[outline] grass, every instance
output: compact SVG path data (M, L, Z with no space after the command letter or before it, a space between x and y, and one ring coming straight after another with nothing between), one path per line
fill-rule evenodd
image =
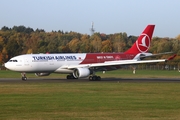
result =
M15 120L26 119L60 119L77 120L81 119L92 120L106 119L110 120L119 119L131 119L135 120L152 119L164 120L165 119L178 119L180 116L180 89L179 84L175 83L121 83L111 82L113 83L105 82L86 82L80 83L76 82L58 83L31 83L24 82L20 83L0 83L0 119L11 119Z
M121 119L124 120L162 120L166 119L171 120L175 120L180 118L180 86L179 88L180 83L152 82L148 83L148 82L135 83L131 82L119 82L121 83L115 81L111 82L70 82L27 82L24 81L20 82L0 82L0 119L22 120L27 119L34 120L45 119L49 120L51 119L74 120L84 119L87 120L117 120ZM147 77L156 78L179 78L179 72L175 71L154 71L156 70L150 71L137 70L136 75L132 74L132 71L126 70L120 70L112 72L106 72L104 75L101 71L96 74L106 77L114 78L112 77L127 78L134 77L139 78L139 77L143 78ZM20 77L19 73L8 71L0 71L0 78L7 78ZM65 77L65 75L53 74L48 78L58 78ZM28 77L35 77L34 74L28 74Z
M136 74L134 74L133 75L132 70L117 70L115 71L109 71L104 74L102 72L98 72L97 74L105 78L106 77L122 78L178 78L180 77L180 73L178 71L174 70L136 70Z
M117 78L148 78L146 77L151 78L179 78L180 76L180 72L179 72L176 70L136 70L136 74L134 74L133 75L132 70L116 70L114 71L106 71L106 73L104 74L101 72L97 72L97 75L101 76L103 78L108 78L106 77L114 78L112 77ZM21 77L20 73L7 70L1 70L0 73L0 78L21 78ZM48 76L43 76L40 78L66 78L66 74L59 74L53 73ZM39 78L33 73L28 73L26 74L28 78Z

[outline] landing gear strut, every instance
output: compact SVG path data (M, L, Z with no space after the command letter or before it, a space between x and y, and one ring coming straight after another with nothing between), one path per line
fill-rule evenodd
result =
M26 73L21 73L22 79L22 80L26 81L27 80Z
M95 76L89 76L89 80L92 81L100 81L101 79L101 77L99 76L93 75Z

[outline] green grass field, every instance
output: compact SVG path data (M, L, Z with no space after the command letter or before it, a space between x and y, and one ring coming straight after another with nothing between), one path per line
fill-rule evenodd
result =
M97 75L99 75L103 78L110 78L108 77L114 78L112 77L117 78L180 78L180 72L179 72L176 70L136 70L136 74L134 74L133 75L132 70L116 70L114 71L106 71L106 73L104 74L101 72L97 72ZM0 78L21 78L21 77L20 73L7 70L1 70L0 73ZM42 76L42 78L66 78L66 74L57 74L53 73L48 76ZM33 73L28 73L26 74L28 78L39 78Z
M136 83L130 82L103 82L99 81L83 82L30 82L21 81L23 82L0 82L0 119L5 120L21 120L28 119L32 120L47 119L77 120L81 119L90 120L125 120L168 120L176 120L180 119L180 83L152 82L149 83L145 82ZM149 77L153 78L157 77L161 77L168 78L173 77L178 78L180 73L176 71L138 71L134 76L131 71L124 71L105 72L107 74L98 73L98 75L102 75L102 77L127 77L125 78L134 77ZM20 74L18 73L7 71L0 71L1 79L2 77L11 78L16 77L20 77ZM57 74L53 74L48 77L64 77L64 75ZM34 77L34 74L28 74L29 78Z

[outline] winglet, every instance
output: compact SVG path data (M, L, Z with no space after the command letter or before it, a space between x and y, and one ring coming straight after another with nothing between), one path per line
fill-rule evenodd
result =
M173 60L177 55L176 54L171 56L167 59L169 60Z

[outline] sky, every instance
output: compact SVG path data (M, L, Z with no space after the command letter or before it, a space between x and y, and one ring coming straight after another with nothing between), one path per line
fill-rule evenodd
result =
M140 34L148 24L156 24L155 30L153 36L162 37L168 37L173 38L177 37L180 33L180 0L1 0L0 9L0 29L4 26L11 28L14 26L24 25L25 27L29 27L35 29L43 29L47 32L62 30L66 32L72 31L77 32L84 34L91 34L90 29L93 20L95 32L98 32L107 34L111 34L123 32L126 32L128 36L130 35L139 36Z

